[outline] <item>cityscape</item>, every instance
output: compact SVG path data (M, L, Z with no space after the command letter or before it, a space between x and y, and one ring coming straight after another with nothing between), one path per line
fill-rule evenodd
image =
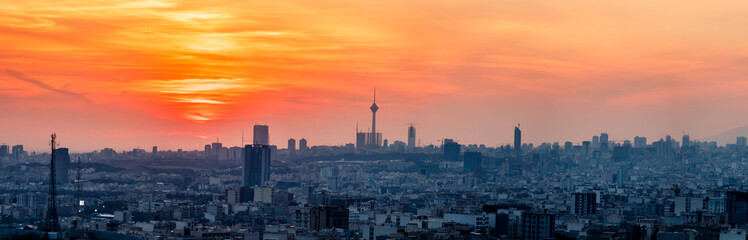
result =
M416 127L412 124L407 128L408 140L389 143L376 128L378 105L374 101L370 108L372 116L371 131L355 133L355 142L340 146L308 145L307 139L288 139L286 146L269 145L270 125L254 125L251 143L241 146L225 146L219 141L205 145L203 150L161 150L155 145L150 152L140 148L119 152L110 148L84 153L72 153L68 147L56 148L55 135L51 138L52 151L39 153L24 151L23 145L0 145L0 158L4 167L0 172L5 178L1 191L3 226L23 230L12 233L71 239L363 239L369 240L386 239L744 239L748 218L748 183L744 173L748 170L746 137L737 137L734 144L719 145L715 142L692 141L687 133L678 141L670 136L649 143L645 136L614 143L606 132L580 143L564 142L534 144L523 142L520 124L514 127L514 144L505 146L465 145L446 138L441 146L416 144Z
M284 0L280 1L180 0L0 0L0 239L113 240L731 240L748 240L748 13L748 1L720 0L711 1L457 0Z

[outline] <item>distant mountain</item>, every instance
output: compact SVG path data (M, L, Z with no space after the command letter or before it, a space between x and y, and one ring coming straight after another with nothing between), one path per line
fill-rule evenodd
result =
M741 127L729 130L718 135L712 137L706 138L703 140L710 141L717 141L719 146L720 145L731 144L735 144L736 142L736 138L739 136L748 136L748 126L743 126L745 127Z

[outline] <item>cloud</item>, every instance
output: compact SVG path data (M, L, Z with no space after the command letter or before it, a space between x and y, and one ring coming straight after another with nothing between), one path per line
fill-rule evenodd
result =
M65 90L55 88L41 81L28 77L21 73L10 69L6 69L6 73L12 77L17 79L31 83L41 88L54 92L75 97L88 103L93 103L93 101L85 96L81 94Z

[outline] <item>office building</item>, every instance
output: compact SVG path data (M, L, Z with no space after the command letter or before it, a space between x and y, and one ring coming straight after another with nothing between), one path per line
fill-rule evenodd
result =
M244 150L245 154L243 172L243 178L242 185L245 187L264 186L265 182L270 179L271 148L267 145L257 144L246 145Z
M253 144L256 144L269 145L269 127L266 125L256 125L254 126L253 135Z
M599 148L601 152L608 152L609 148L608 135L607 133L601 133L599 141L600 146Z
M12 147L12 157L15 161L19 161L23 158L24 154L23 145L16 145Z
M296 149L296 140L292 138L288 140L287 144L287 148L289 152L289 154L293 155L295 153Z
M309 148L307 144L307 140L304 138L303 138L299 140L299 151L303 153L304 152L308 150Z
M465 152L463 157L464 159L463 170L466 172L475 172L476 170L481 168L482 160L482 154L479 152Z
M0 157L5 156L10 154L9 151L9 149L8 145L0 145Z
M456 142L455 142L451 139L446 139L445 138L443 147L444 159L446 161L455 162L459 161L460 151L460 145Z
M416 130L413 124L409 124L411 125L408 128L408 134L407 147L410 149L412 149L416 147Z
M55 150L55 178L56 184L61 184L68 183L68 178L69 180L68 173L69 169L71 160L69 155L68 148L59 148Z

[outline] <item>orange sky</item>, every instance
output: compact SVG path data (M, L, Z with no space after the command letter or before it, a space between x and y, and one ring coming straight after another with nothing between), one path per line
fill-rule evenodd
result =
M0 143L23 144L33 150L44 150L49 133L55 130L63 144L75 152L111 147L121 150L159 145L161 149L196 149L218 137L228 145L239 145L242 128L251 141L251 127L256 123L270 124L272 143L284 146L287 138L307 138L312 145L353 143L356 121L363 130L371 125L369 108L373 87L378 88L378 126L387 140L405 140L407 123L416 123L421 144L437 143L437 138L453 138L462 143L484 143L490 146L511 143L513 125L520 121L527 142L572 140L578 142L605 131L616 141L643 134L651 139L690 132L693 139L706 138L730 129L748 125L748 1L504 1L500 0L422 1L351 1L329 0L301 1L237 1L105 0L47 1L26 0L0 3L0 97Z

